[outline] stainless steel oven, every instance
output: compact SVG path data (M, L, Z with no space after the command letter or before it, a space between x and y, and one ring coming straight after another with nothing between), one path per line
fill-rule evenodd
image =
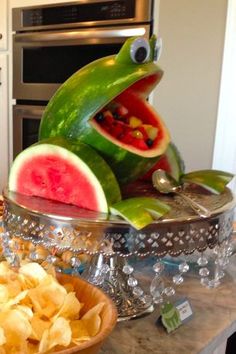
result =
M31 111L35 112L37 106L45 106L56 90L67 78L84 65L100 57L117 53L121 46L128 37L139 35L148 37L152 34L153 18L153 0L79 0L75 2L51 5L16 8L12 9L13 37L13 97L17 103L13 110L13 150L14 156L29 144L31 140L26 138L26 133L30 120L34 126L39 125L39 117L23 117L22 112ZM34 139L37 140L37 133Z
M45 107L38 105L31 105L17 104L13 106L13 137L14 157L21 151L36 142L38 138L38 133L40 122L41 117L43 113Z

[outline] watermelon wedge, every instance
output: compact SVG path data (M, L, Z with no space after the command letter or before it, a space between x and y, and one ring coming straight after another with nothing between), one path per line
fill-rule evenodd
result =
M161 79L163 72L153 61L154 57L156 39L154 35L149 41L144 38L129 38L125 43L118 54L99 59L85 66L71 76L57 91L48 104L43 115L40 126L39 139L60 136L81 141L93 147L105 159L112 169L120 183L124 184L136 179L150 169L164 152L169 144L170 139L168 130L160 117L145 99ZM142 57L137 56L139 52L143 53Z
M142 229L153 222L155 220L159 218L165 214L170 210L170 207L166 204L162 202L155 198L147 197L136 197L132 198L125 199L111 206L110 209L111 214L120 216L130 223L134 228L138 230Z
M233 179L234 175L231 173L219 170L200 170L196 171L193 171L189 173L185 174L181 177L181 181L182 183L186 183L195 184L200 186L215 194L219 194L223 192L227 184Z
M14 161L11 168L9 178L9 190L29 196L36 196L78 206L87 209L107 213L109 205L121 200L119 185L112 171L105 161L90 147L82 143L78 142L69 141L63 138L51 138L35 144L21 152Z

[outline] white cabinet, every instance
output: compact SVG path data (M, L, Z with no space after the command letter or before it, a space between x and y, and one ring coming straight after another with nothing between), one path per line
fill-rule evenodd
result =
M0 0L0 51L8 49L7 48L7 0Z
M7 54L0 54L0 195L3 188L7 182L8 170L8 160L9 156L8 151L9 153L8 146L8 132L9 134L8 125L8 88L7 84L8 68L8 58Z

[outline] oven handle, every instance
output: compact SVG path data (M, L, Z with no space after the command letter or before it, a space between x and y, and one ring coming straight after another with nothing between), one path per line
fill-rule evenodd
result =
M24 105L23 105L14 105L13 107L13 111L17 114L15 115L20 115L33 118L33 119L36 118L36 119L41 118L43 113L45 109L45 106Z
M15 35L15 42L39 42L60 41L66 41L76 39L81 39L85 40L90 39L118 38L123 38L135 36L142 36L146 34L146 30L145 26L136 27L109 29L84 30L62 31L64 32L56 31L47 32L29 33L21 33Z

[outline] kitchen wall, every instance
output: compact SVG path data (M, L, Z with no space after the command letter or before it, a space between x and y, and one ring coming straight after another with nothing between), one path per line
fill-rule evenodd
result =
M172 135L172 140L176 143L184 158L187 170L211 168L212 162L217 115L219 93L225 28L227 5L227 0L159 0L159 19L158 23L159 33L163 41L163 51L160 60L160 65L165 73L154 94L154 105L165 121Z

